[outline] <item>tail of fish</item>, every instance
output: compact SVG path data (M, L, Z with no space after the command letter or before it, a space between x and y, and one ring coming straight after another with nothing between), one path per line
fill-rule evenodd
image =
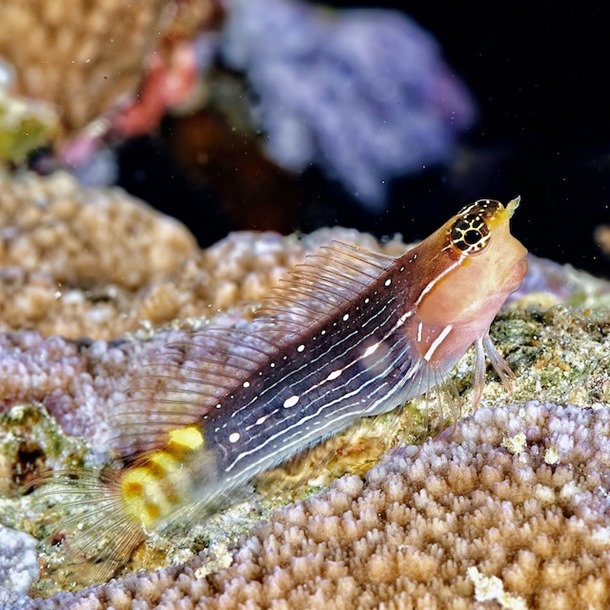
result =
M214 455L205 448L202 434L194 425L170 430L168 444L157 450L143 453L129 467L119 462L100 471L82 469L75 472L59 472L42 491L45 497L60 495L59 508L63 514L55 537L61 541L65 549L76 562L88 564L85 580L103 580L127 563L134 551L153 532L158 531L162 523L168 524L177 519L181 509L192 506L197 498L198 518L204 518L219 510L224 493L218 487Z

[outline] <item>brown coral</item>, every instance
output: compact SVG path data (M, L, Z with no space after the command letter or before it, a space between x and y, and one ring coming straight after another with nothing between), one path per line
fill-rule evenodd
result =
M0 269L0 319L7 328L30 328L35 325L44 332L78 337L86 335L99 336L103 327L120 314L111 304L127 296L129 292L171 272L196 252L196 242L188 231L177 222L161 215L119 189L89 189L81 187L67 174L61 172L45 179L26 172L17 176L0 173ZM84 312L86 301L90 305Z
M354 476L338 480L328 492L278 511L270 522L257 526L235 554L233 565L203 579L197 577L201 560L156 574L135 575L76 595L61 594L36 606L48 610L70 602L70 607L127 608L232 608L450 608L454 609L529 608L606 608L610 602L610 538L607 522L610 511L610 412L607 406L585 410L532 403L525 405L482 410L457 425L452 437L398 450L370 472L365 482Z
M60 335L76 339L84 336L110 339L141 328L143 323L157 325L191 317L209 316L212 312L258 303L283 273L320 245L337 238L379 250L379 244L374 238L347 230L323 230L301 240L272 234L243 233L230 236L205 252L199 251L191 234L177 222L154 211L142 202L115 188L83 188L68 174L60 172L46 178L24 172L16 176L0 173L0 324L5 329L35 328L47 335ZM384 250L398 252L406 246L393 241Z
M167 45L180 36L189 37L209 17L212 10L211 2L180 2L156 0L143 2L125 2L121 0L76 0L66 3L53 0L37 0L33 3L19 0L4 0L0 9L0 56L13 66L16 80L15 87L18 94L51 102L56 105L65 130L69 133L79 130L96 118L127 99L133 98L147 68L146 59L165 36Z
M41 178L29 173L12 176L0 173L0 225L4 228L0 245L0 264L3 268L18 267L27 273L47 274L59 283L112 283L132 289L147 283L157 276L170 272L196 251L194 239L178 222L163 216L117 188L98 189L81 187L69 174L59 172L47 178Z
M601 225L596 228L594 234L594 238L597 244L600 248L606 255L610 255L610 226L606 225Z
M17 0L2 3L1 18L3 25L0 35L0 53L15 69L18 93L34 98L42 99L55 103L61 110L62 121L69 130L80 128L113 105L121 94L134 92L140 79L145 55L155 44L163 18L163 2L158 1L133 4L109 0L90 2L82 0L68 4L46 0L26 3Z

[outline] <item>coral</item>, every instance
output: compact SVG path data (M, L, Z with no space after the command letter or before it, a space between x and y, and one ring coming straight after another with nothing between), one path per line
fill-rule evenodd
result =
M323 244L335 239L391 254L400 254L407 246L395 238L381 247L375 238L347 229L323 229L301 239L269 233L235 233L203 252L197 250L194 238L175 221L152 211L148 206L118 189L84 188L68 175L60 172L45 178L24 172L14 176L0 172L0 329L9 330L36 328L45 335L59 335L72 338L112 339L151 325L155 326L240 308L240 315L248 315L247 308L257 304L286 271ZM566 302L590 306L609 301L610 284L551 262L530 257L530 270L516 298L531 301L543 301L545 305Z
M151 539L130 567L147 571L83 593L58 593L45 602L17 592L0 594L6 608L37 608L126 606L132 598L141 599L142 607L164 606L235 607L246 594L254 607L257 599L275 600L276 607L293 607L307 598L339 609L342 598L362 607L410 603L410 591L429 595L422 604L443 606L443 596L458 595L452 607L517 607L522 602L543 608L548 596L588 595L594 606L607 574L602 566L605 527L596 515L606 510L603 492L607 491L606 411L535 405L506 407L507 392L490 373L482 403L497 410L482 410L419 451L413 446L389 457L363 481L357 476L340 480L331 491L283 510L238 547L231 566L230 546L262 514L294 497L311 493L311 487L262 499L259 495L206 523L163 540ZM59 580L52 571L62 559L41 540L52 530L51 517L36 511L33 493L18 500L16 488L47 469L100 464L114 437L111 422L131 376L158 346L204 324L247 324L253 309L284 272L322 244L335 238L393 254L405 249L398 239L381 246L373 237L344 229L322 230L304 237L248 233L233 234L206 251L198 252L188 232L115 189L82 189L63 174L44 179L25 174L3 181L0 198L3 305L0 314L9 333L0 333L0 493L0 522L6 527L35 533L40 540L38 591L50 592L49 585L69 587L70 579ZM545 261L534 260L524 290L492 327L492 337L517 374L513 397L522 403L535 397L551 402L585 407L610 401L610 322L603 306L608 284ZM323 484L346 470L360 473L396 440L418 443L426 436L428 421L420 413L430 403L417 403L402 411L362 425L332 445L339 454L312 484ZM523 309L523 304L543 292L556 302L583 301L588 308ZM468 406L471 392L471 355L458 364L454 379ZM298 470L273 473L270 491L282 490L287 478L308 481ZM552 551L555 561L531 563L531 558ZM575 543L585 549L582 566L576 566ZM530 573L539 594L521 582ZM566 532L565 548L557 545L556 532ZM501 546L506 531L517 546ZM28 318L23 314L37 307L41 314ZM48 291L59 296L36 303ZM571 587L556 584L560 572ZM441 587L435 599L428 582ZM83 221L87 207L96 221ZM458 511L454 518L442 517L449 509ZM67 330L73 340L55 336ZM315 450L304 461L319 459ZM489 531L477 535L477 524ZM172 564L155 574L152 568ZM106 259L109 250L120 254Z
M36 328L45 335L59 335L76 339L83 337L111 339L142 328L143 324L156 325L193 317L208 316L215 311L259 303L271 284L309 252L332 239L341 239L373 249L381 249L376 239L347 229L322 230L300 240L275 234L244 233L231 235L205 252L198 251L193 237L178 223L153 211L145 204L117 189L83 188L67 174L59 172L47 178L24 172L14 176L0 174L0 329ZM383 251L397 253L406 246L394 240Z
M158 324L173 320L205 315L218 311L257 306L268 291L291 267L302 261L307 254L313 252L322 245L333 240L340 240L377 251L394 254L404 251L405 245L399 240L393 240L382 247L377 240L368 235L349 229L336 228L332 229L322 229L300 239L293 235L286 237L273 233L240 232L232 234L209 248L198 257L191 259L167 281L159 281L152 285L144 296L135 305L137 317Z
M54 336L46 338L33 331L0 336L0 411L5 411L7 407L39 401L69 434L87 437L93 448L108 449L109 439L113 435L109 429L108 417L111 413L113 404L124 398L131 366L140 367L148 349L152 349L168 338L167 334L160 333L157 340L148 343L144 342L127 341L110 344L103 341L92 342L84 341L76 342ZM23 434L15 434L12 438L29 438Z
M155 43L160 29L165 19L162 2L138 3L137 8L108 0L93 2L77 1L68 6L48 0L25 4L10 0L2 3L1 18L5 26L0 34L0 55L15 68L16 90L22 95L51 102L60 109L60 117L68 131L78 130L115 104L122 94L134 93L142 73L145 57Z
M221 55L228 66L244 73L257 100L252 114L255 124L265 132L267 154L281 166L292 171L301 171L313 163L321 164L328 173L343 183L348 191L365 204L375 208L383 207L388 182L392 177L419 170L426 165L445 161L451 153L457 133L469 125L473 118L473 106L465 90L441 61L437 45L427 33L399 13L381 10L330 12L293 0L232 0L228 5L228 19L221 41Z
M93 130L89 137L96 137L109 128L108 121L94 122L98 118L113 119L111 112L120 113L128 103L135 100L139 85L146 82L149 69L161 66L171 89L161 91L165 83L158 83L153 96L146 94L146 110L130 108L131 117L121 117L121 133L135 132L134 123L150 125L168 105L184 100L181 81L184 66L174 52L184 58L183 41L192 37L211 17L214 1L153 1L127 4L113 0L77 0L67 5L51 0L24 3L17 0L5 0L0 9L0 19L3 25L0 35L0 57L13 68L14 78L12 90L15 94L51 103L55 108L65 136L71 136L87 127ZM73 148L68 155L75 159L79 156ZM148 111L155 117L144 119Z
M61 171L45 179L26 172L13 177L0 171L0 286L0 319L4 328L30 328L34 325L44 332L76 337L101 335L103 326L119 320L121 296L173 271L197 251L194 238L177 222L159 214L119 189L86 189L79 186L73 178Z
M559 304L565 304L575 306L592 306L596 307L610 305L610 282L575 269L570 265L561 265L553 261L529 255L528 260L528 273L519 290L509 297L509 302L514 301L548 307Z
M154 277L171 271L195 251L195 244L188 232L175 221L162 216L118 189L81 189L74 179L67 174L59 172L47 178L40 178L30 173L23 173L15 177L0 173L0 223L4 229L0 259L2 267L18 267L26 272L47 274L60 283L72 283L77 280L84 283L105 282L131 288L147 283ZM135 260L127 260L126 247Z
M338 479L328 491L277 511L269 521L256 526L235 552L232 565L206 577L200 569L203 558L154 574L139 574L73 595L65 593L35 604L41 609L69 607L159 608L193 607L202 608L371 608L379 606L413 608L606 608L610 602L610 537L608 533L610 458L610 412L607 405L587 410L535 402L481 410L457 424L450 435L393 451L364 480L354 476ZM505 440L524 433L527 443L507 450Z
M53 338L45 339L34 333L20 333L3 339L0 360L7 365L1 396L12 398L11 404L40 399L63 429L86 438L88 445L100 452L108 448L112 432L109 427L114 406L121 401L121 392L129 376L129 365L138 370L151 349L182 334L182 330L154 332L151 340L79 343ZM601 308L582 316L563 307L544 312L526 312L516 309L500 318L493 330L497 342L517 373L514 396L520 400L542 393L556 401L570 401L583 405L610 401L610 372L607 357L610 339L607 313ZM519 456L533 454L551 469L563 468L575 473L582 470L577 453L566 455L564 447L589 446L594 458L587 454L584 459L592 469L600 468L599 460L606 459L600 445L604 438L597 423L606 415L604 410L595 411L595 418L587 411L553 409L534 405L520 412L517 407L501 407L508 396L499 382L489 382L482 400L488 405L498 405L496 411L478 411L472 423L461 422L451 438L439 440L433 451L447 450L457 461L461 451L472 450L482 472L471 476L472 482L484 481L485 464L493 467L505 453L515 462ZM169 599L196 585L183 575L173 589L171 583L185 570L199 569L198 574L208 573L216 558L225 556L228 541L219 531L235 528L240 521L231 510L221 522L208 522L193 532L162 542L181 566L166 570L159 576L131 576L111 594L120 600L125 594L122 587L159 594L159 586L170 589L164 596ZM47 467L65 467L73 460L87 460L87 453L79 453L53 429L43 433L44 426L20 407L12 407L3 423L13 444L2 445L2 453L10 460L37 455ZM379 454L405 428L416 441L425 435L425 426L414 426L413 416L408 410L399 417L392 413L373 425L363 421L356 446L366 447L366 433ZM530 429L538 419L541 432L564 427L569 433L582 420L598 438L573 441L563 439L538 441ZM345 461L329 467L336 476L364 455L354 452L354 434L344 437L344 446L334 445ZM469 579L481 598L485 591L500 591L491 577L504 578L499 574L487 572L479 565L472 565L479 571ZM186 549L201 548L201 540L216 541L197 562L183 566ZM310 531L327 531L343 513L320 525L321 516L312 517ZM459 387L469 387L469 364L459 365L456 380ZM323 556L336 557L336 551L319 546L314 563L323 571ZM293 550L275 551L267 544L260 549L260 561ZM415 492L416 508L427 511L429 497ZM483 486L476 498L485 498L490 490ZM506 599L521 595L505 587ZM293 519L290 537L297 536L297 522ZM380 502L378 513L387 514L394 499L385 510ZM365 459L376 459L371 450L365 450ZM86 594L93 599L103 594L92 590ZM145 555L155 555L155 540ZM227 574L214 577L218 587ZM358 487L358 477L344 484ZM8 477L17 469L8 463ZM238 569L247 574L254 573L250 567ZM518 511L507 511L507 521ZM404 493L406 497L414 491L410 487ZM71 599L59 595L54 601ZM222 314L213 320L222 324ZM579 531L589 532L587 523ZM431 514L438 510L430 503ZM491 487L502 487L497 480ZM311 582L306 590L316 589ZM276 473L281 485L283 475Z
M37 555L35 549L36 540L27 534L0 526L0 603L2 599L3 590L17 593L27 593L31 585L38 577L38 570Z

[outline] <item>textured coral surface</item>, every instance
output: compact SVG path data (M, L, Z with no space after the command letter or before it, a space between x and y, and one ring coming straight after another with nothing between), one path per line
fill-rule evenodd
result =
M0 171L0 327L7 329L36 328L44 333L75 337L117 336L124 328L124 305L134 290L174 270L196 252L196 244L189 232L177 222L154 211L119 189L82 189L69 174L58 173L48 178L40 178L28 172L15 176Z
M130 2L111 0L75 0L69 3L47 0L28 2L5 0L0 7L0 76L0 87L8 85L13 101L12 108L24 106L23 98L46 104L44 113L38 112L26 127L43 129L44 134L3 124L4 137L10 137L11 146L8 150L0 144L0 154L18 162L37 144L60 142L77 134L87 136L64 152L66 161L80 163L87 159L94 139L105 136L110 129L127 136L145 133L155 128L167 107L183 102L190 92L195 78L193 56L188 42L212 17L212 0L157 0ZM50 111L55 114L55 121L45 118Z
M33 98L54 102L61 110L61 116L67 130L79 129L117 102L121 95L134 93L142 74L145 56L155 44L159 34L159 28L164 22L163 8L165 3L160 1L129 3L106 0L94 2L79 0L68 4L45 0L30 2L8 0L3 2L0 14L5 25L0 31L0 55L14 67L18 92Z
M451 156L456 135L472 124L475 111L467 91L442 60L435 40L413 21L396 12L379 9L327 11L314 4L292 0L230 0L227 24L222 36L221 49L224 62L233 69L243 72L256 99L252 120L265 132L267 153L278 165L292 171L301 171L313 164L322 166L329 175L339 180L352 196L375 209L384 208L387 187L392 177L420 170L424 166L445 161Z
M12 176L0 172L0 329L35 328L47 335L60 335L76 339L83 337L111 339L150 324L157 325L191 317L202 316L241 305L257 303L286 270L319 245L334 239L341 239L379 250L375 239L352 230L322 230L300 241L294 237L284 238L275 234L234 234L205 252L199 251L191 234L179 223L154 211L119 189L81 188L69 174L57 173L46 179L28 173ZM396 241L386 245L385 252L398 252L405 246Z
M354 476L339 479L327 492L277 511L269 521L257 526L237 549L231 566L212 575L198 578L201 559L155 574L134 575L76 595L60 594L51 600L36 603L36 608L88 607L139 608L380 608L477 608L605 608L610 602L610 536L608 529L610 470L610 413L607 405L588 410L536 403L480 410L441 438L393 451L363 480Z

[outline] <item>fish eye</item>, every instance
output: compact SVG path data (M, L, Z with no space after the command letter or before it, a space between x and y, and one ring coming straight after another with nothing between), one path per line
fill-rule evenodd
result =
M453 246L465 253L478 252L485 248L489 241L490 237L489 228L481 215L477 213L470 213L457 220L454 224L450 232L450 239Z

